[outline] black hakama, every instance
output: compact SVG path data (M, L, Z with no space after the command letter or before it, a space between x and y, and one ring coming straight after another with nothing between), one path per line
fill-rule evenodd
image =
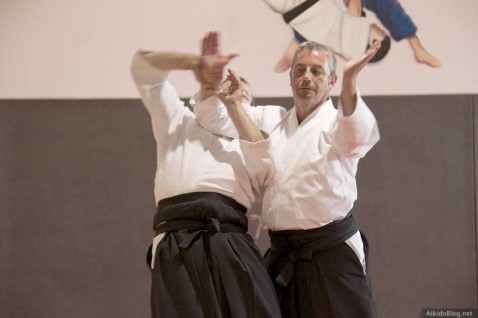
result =
M165 232L165 236L157 246L152 274L152 286L151 297L153 317L165 317L169 318L182 317L188 318L215 317L280 317L280 310L273 285L269 277L260 253L247 232L248 222L245 215L246 209L231 198L215 193L190 193L161 200L158 205L158 212L155 217L155 228L156 234Z
M359 259L353 250L345 241L358 231L358 225L350 213L346 218L331 223L319 228L309 230L269 231L271 242L271 248L266 252L265 259L269 273L274 282L282 312L283 317L332 318L373 318L377 317L369 279ZM368 245L366 239L362 235L366 260L368 253Z

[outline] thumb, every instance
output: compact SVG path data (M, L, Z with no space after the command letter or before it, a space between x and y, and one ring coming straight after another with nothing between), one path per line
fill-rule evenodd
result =
M226 57L226 58L228 62L237 57L238 56L240 55L236 53L230 53L232 54L228 54Z

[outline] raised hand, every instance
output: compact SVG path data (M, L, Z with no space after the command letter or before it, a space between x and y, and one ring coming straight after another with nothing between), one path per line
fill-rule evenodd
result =
M381 45L380 41L375 41L369 49L361 56L352 58L353 59L348 60L344 67L344 80L349 79L355 79L360 71L362 70L378 51Z
M356 79L359 73L367 64L370 59L372 59L380 47L381 43L377 40L362 56L350 59L344 66L342 86L342 90L340 96L342 107L343 115L348 116L354 112L356 103Z
M227 77L221 91L215 91L214 94L216 96L223 102L227 109L229 115L239 135L240 139L251 142L257 142L265 139L264 136L242 106L243 95L244 93L240 78L236 73L229 69Z
M242 87L240 77L232 70L228 69L228 73L226 79L223 84L220 91L217 91L213 94L216 96L224 103L226 107L240 106L242 102L243 98L244 91Z
M222 79L224 67L228 64L231 59L235 58L238 55L234 53L226 55L222 55L219 50L219 34L216 32L208 32L202 40L201 51L201 65L199 77L201 84L212 86L213 89L217 90Z

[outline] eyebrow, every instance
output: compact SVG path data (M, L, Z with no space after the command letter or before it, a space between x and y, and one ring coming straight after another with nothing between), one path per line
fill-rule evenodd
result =
M306 67L310 66L312 68L319 68L325 72L325 68L322 65L318 64L308 65L301 63L299 63L294 66L294 69L298 67Z

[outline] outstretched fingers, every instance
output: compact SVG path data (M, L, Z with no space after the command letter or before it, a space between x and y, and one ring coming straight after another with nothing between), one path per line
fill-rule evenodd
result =
M221 90L214 92L214 95L218 97L226 106L230 106L234 104L240 105L242 101L243 93L240 78L236 73L229 69L228 68L228 73L225 81Z
M218 33L214 31L210 31L212 32L209 32L203 37L202 42L202 46L201 51L202 55L208 55L219 54L218 43Z
M356 77L358 74L367 64L375 55L379 49L381 45L381 41L375 41L369 49L365 53L358 57L350 59L346 64L344 68L344 78L349 77Z
M366 64L373 58L380 48L381 46L381 42L379 41L374 41L372 45L365 53L362 57L364 60L365 58L365 64Z
M234 58L238 56L238 54L234 53L223 55L220 53L219 46L219 32L212 31L207 33L202 40L200 63L199 69L201 73L197 76L202 84L210 84L217 88L222 79L224 67Z

